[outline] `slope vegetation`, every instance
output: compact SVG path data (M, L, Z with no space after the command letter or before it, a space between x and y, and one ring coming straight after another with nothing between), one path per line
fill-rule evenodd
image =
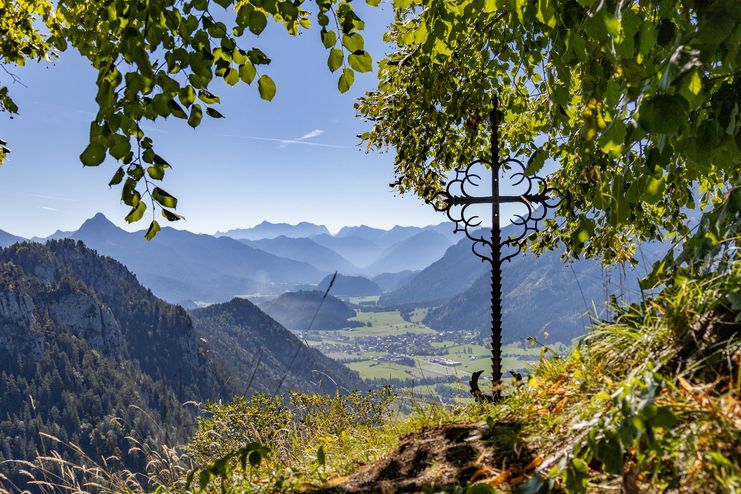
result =
M361 387L361 380L356 373L306 345L284 327L246 299L236 298L227 303L217 304L191 311L196 334L208 341L218 360L226 362L242 393L262 392L272 394L280 391L294 390L305 392L334 392L337 387L344 391Z
M86 453L96 457L117 455L126 467L142 470L145 458L130 451L129 435L151 446L171 441L182 441L192 429L193 414L180 404L188 400L223 399L232 396L226 378L195 337L190 319L182 308L164 303L142 287L126 268L112 259L98 256L77 241L51 241L45 246L32 243L16 244L0 251L0 433L3 446L0 450L0 467L13 481L22 482L15 464L1 461L33 458L35 451L43 451L41 432L77 444Z
M297 330L307 330L312 323L311 329L320 330L329 330L353 327L361 324L357 322L348 320L357 314L345 302L329 294L322 303L324 293L317 290L311 291L286 292L275 299L262 305L262 309L273 318L287 328Z

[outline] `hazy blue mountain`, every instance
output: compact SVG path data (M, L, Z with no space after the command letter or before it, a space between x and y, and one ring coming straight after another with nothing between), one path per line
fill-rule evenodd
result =
M240 391L249 393L260 391L271 394L277 390L278 383L286 376L280 391L294 390L308 393L315 392L335 392L335 386L330 380L334 380L342 390L361 389L362 383L357 373L306 345L288 330L249 301L245 299L236 298L228 302L209 306L191 311L195 332L207 341L217 360L227 362L227 368L239 381Z
M0 229L0 247L6 247L15 243L23 241L24 239L4 231Z
M384 250L375 262L365 268L368 273L376 274L387 272L399 272L409 270L419 270L425 268L443 256L447 249L451 246L451 242L443 235L434 231L428 231L422 230Z
M301 291L284 293L274 300L261 304L260 308L274 319L287 328L295 330L307 330L315 313L316 317L310 329L317 330L332 330L360 326L359 322L347 320L356 316L355 311L347 304L341 300L331 295L327 296L322 304L321 300L325 292L317 290L307 291ZM317 313L320 303L322 308Z
M395 244L406 240L422 232L431 231L444 235L451 244L460 239L453 235L454 225L450 222L444 222L439 224L422 227L412 226L395 226L389 230L370 227L364 225L351 227L343 227L335 236L339 238L360 238L372 242L377 245L382 249L388 248Z
M58 240L66 238L70 238L74 231L67 231L57 230L50 235L46 237L34 237L29 240L34 242L43 243L49 240Z
M381 288L375 283L367 278L359 276L349 276L338 274L330 292L333 295L340 297L369 296L380 295L382 292ZM318 284L318 290L325 292L333 275L328 275Z
M306 222L301 222L295 225L284 223L273 223L264 221L252 228L239 229L235 229L224 232L217 232L215 236L226 236L238 239L257 240L275 238L281 236L292 238L302 238L315 235L330 234L325 226Z
M405 270L400 272L392 273L383 273L372 278L373 281L385 292L390 292L403 285L420 272L418 271Z
M464 238L456 244L448 248L440 259L431 264L392 292L383 294L378 303L391 306L415 304L426 305L436 305L444 303L454 296L464 291L472 285L474 281L489 269L489 265L484 263L472 254L470 240Z
M537 257L529 254L518 257L503 265L503 341L509 342L536 335L541 341L545 332L549 333L549 340L567 342L582 334L591 317L604 318L605 302L613 296L630 301L638 301L641 295L638 282L645 273L645 268L615 267L611 269L604 269L598 260L584 259L565 264L561 261L559 252L551 251ZM491 314L490 305L490 275L486 272L471 287L442 306L431 310L425 318L425 324L437 329L463 329L480 331L489 335ZM661 245L646 246L644 254L654 261L665 249Z
M447 221L434 225L430 225L423 227L401 226L395 226L384 234L379 242L384 245L392 245L407 239L422 232L435 232L442 235L447 238L450 244L455 243L460 240L461 236L453 233L455 228L454 223Z
M549 340L567 342L583 333L589 318L588 314L594 307L603 308L605 300L601 263L594 260L578 260L570 266L560 261L560 252L550 251L538 257L529 254L520 256L503 265L502 282L503 342L521 341L529 336L537 336L541 342L545 331L549 333ZM486 272L471 287L442 306L431 310L425 318L425 324L437 329L463 329L480 331L484 334L489 334L491 321L490 274Z
M283 236L270 239L252 240L241 240L241 242L269 253L293 260L305 262L323 271L333 272L338 271L351 274L358 272L358 268L349 261L333 250L324 246L309 238L292 238Z
M349 261L354 265L362 268L376 260L382 251L381 247L372 241L361 237L348 236L342 237L325 234L310 237L312 240L319 244L336 252Z
M455 229L455 225L450 221L445 221L435 225L431 225L423 228L427 231L433 231L443 235L452 243L456 243L462 239L462 233L454 233Z
M339 238L350 237L360 238L374 242L374 243L386 234L387 230L371 227L364 225L360 225L358 226L346 226L340 229L335 236Z
M270 284L316 283L325 273L308 264L280 257L249 246L228 237L216 237L167 228L163 228L152 241L147 241L141 232L129 233L117 227L102 215L98 214L84 223L71 237L82 240L89 246L124 263L136 274L142 283L164 299L173 302L185 300L219 302L233 297L270 290Z

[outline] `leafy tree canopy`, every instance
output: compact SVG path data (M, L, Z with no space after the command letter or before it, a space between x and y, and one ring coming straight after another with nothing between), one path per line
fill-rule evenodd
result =
M529 157L529 172L538 172L547 157L560 165L550 180L566 199L535 244L535 248L548 248L564 241L570 255L604 255L607 261L631 260L634 241L690 234L684 210L695 207L699 190L700 206L714 205L715 217L700 227L693 241L698 250L716 245L728 228L738 232L740 208L741 86L741 4L736 0L561 0L451 0L395 0L396 18L385 38L396 50L380 63L378 88L358 101L358 112L374 124L362 137L370 148L395 149L396 188L430 199L443 187L446 172L489 153L488 128L493 93L502 100L504 153Z
M269 22L283 26L289 35L297 35L312 24L310 11L303 7L304 0L63 0L0 0L0 65L9 77L16 79L7 66L24 65L27 60L51 60L71 47L88 59L97 72L97 114L90 127L89 143L79 156L85 166L98 166L109 156L119 161L120 166L110 180L110 186L121 186L121 200L131 208L125 219L129 222L140 221L150 204L153 213L157 208L168 221L182 219L175 211L177 199L159 186L171 165L155 151L154 142L143 130L142 121L172 117L183 120L193 128L199 127L204 117L224 118L218 107L221 99L211 91L214 79L222 79L230 86L241 84L254 85L263 99L271 101L276 93L276 85L266 71L271 61L267 53L250 46L250 39L261 34ZM355 13L350 2L343 0L316 0L313 12L323 44L329 52L327 63L332 72L339 71L338 90L345 93L352 86L355 72L370 72L373 60L364 49L363 22ZM6 87L0 85L0 111L19 112ZM161 227L153 218L146 236L151 239ZM0 140L0 164L8 151L5 142Z
M537 172L549 158L560 165L551 180L566 199L533 246L540 250L564 242L570 255L603 255L608 262L632 259L634 241L690 234L684 211L710 205L713 213L702 222L690 244L696 257L714 250L725 237L737 235L741 199L740 168L741 5L735 0L562 0L393 0L396 17L385 36L394 49L379 65L379 86L357 102L358 112L374 124L362 137L370 149L395 149L396 189L430 199L445 183L445 172L488 153L488 115L494 93L502 100L505 153L529 157L529 172ZM172 117L197 127L205 116L220 118L219 97L210 90L213 80L220 77L230 85L255 83L262 98L271 100L277 88L266 72L269 55L248 45L252 35L259 35L269 22L280 24L293 36L316 20L330 70L339 72L338 89L344 93L352 85L355 73L373 69L361 32L365 26L348 0L315 0L313 18L300 0L126 0L96 1L0 0L0 67L56 56L71 45L90 61L98 72L96 101L100 109L90 128L90 141L80 157L85 166L98 166L109 155L121 162L109 184L121 186L122 201L131 207L126 221L140 220L149 204L171 222L178 219L177 199L158 185L171 165L154 151L154 142L142 131L141 121ZM0 110L18 111L4 86L0 88ZM146 237L155 235L160 225L153 220Z

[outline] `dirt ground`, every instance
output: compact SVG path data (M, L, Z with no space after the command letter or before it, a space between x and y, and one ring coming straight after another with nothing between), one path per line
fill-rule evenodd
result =
M304 492L314 494L370 493L393 494L409 493L452 492L464 486L483 482L506 491L529 478L528 472L532 472L540 462L540 457L535 456L520 437L520 426L515 423L499 423L490 427L486 424L454 425L426 429L403 438L396 450L384 459L364 467L348 477L331 479L326 486Z

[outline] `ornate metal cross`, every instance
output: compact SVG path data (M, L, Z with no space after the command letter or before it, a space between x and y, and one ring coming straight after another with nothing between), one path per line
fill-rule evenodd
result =
M551 196L555 189L548 187L546 180L536 175L526 175L526 165L512 156L500 160L499 127L502 117L498 100L495 96L490 116L491 132L491 159L475 159L464 169L456 169L454 179L448 182L445 191L438 193L432 202L436 210L443 212L456 224L455 232L463 232L472 242L472 252L483 261L491 263L491 307L492 397L481 392L478 386L478 378L483 371L474 372L470 382L471 392L477 400L496 400L501 397L502 385L501 343L502 329L502 310L501 306L502 290L502 264L519 254L529 234L537 231L539 224L546 216L549 210L555 208L561 200ZM500 204L515 203L525 207L523 214L515 214L512 223L520 228L519 235L501 239ZM491 204L492 225L490 240L473 232L483 223L477 214L467 211L472 205ZM469 194L467 187L478 187L481 178L473 169L478 165L490 168L492 174L491 195L479 196ZM500 175L503 171L513 188L520 187L523 193L516 195L500 195Z

